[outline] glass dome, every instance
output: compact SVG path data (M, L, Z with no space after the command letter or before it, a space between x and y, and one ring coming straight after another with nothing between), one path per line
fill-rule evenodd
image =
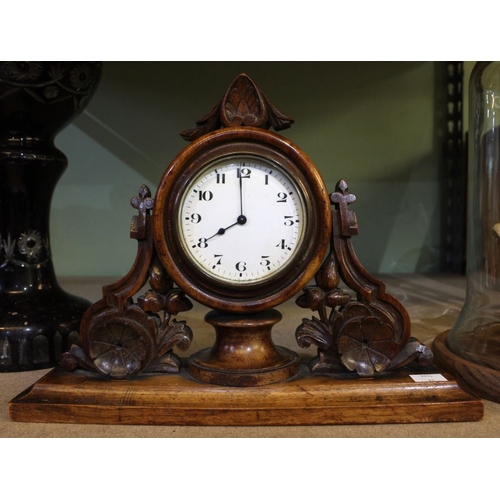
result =
M453 353L475 364L495 370L500 370L500 62L485 63L481 62L475 65L470 78L469 97L469 134L468 161L469 165L467 251L467 284L466 301L457 321L447 338L446 345Z

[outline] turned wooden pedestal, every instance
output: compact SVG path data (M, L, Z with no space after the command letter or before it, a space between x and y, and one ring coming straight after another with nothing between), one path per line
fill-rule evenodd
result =
M277 310L270 310L265 312L246 316L221 314L213 311L206 315L205 320L216 329L216 340L214 346L191 356L189 360L189 373L196 379L203 382L229 386L257 386L286 381L298 374L300 361L298 355L289 349L277 346L273 342L271 336L272 327L283 318Z

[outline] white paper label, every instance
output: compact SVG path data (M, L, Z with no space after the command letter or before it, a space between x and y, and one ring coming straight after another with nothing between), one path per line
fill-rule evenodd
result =
M410 375L411 378L416 382L438 382L447 381L447 380L443 375L439 374L417 374L415 375Z

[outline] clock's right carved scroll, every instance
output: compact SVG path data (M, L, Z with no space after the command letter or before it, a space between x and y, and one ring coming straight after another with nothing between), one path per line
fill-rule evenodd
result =
M299 346L305 348L315 345L318 349L318 353L309 366L312 373L332 373L355 372L362 377L369 377L375 374L400 368L416 360L422 367L433 363L432 350L410 335L411 326L408 312L397 299L386 292L385 283L370 275L359 261L354 251L351 237L359 233L355 213L347 207L357 198L348 192L348 185L344 180L340 180L330 198L333 208L333 226L331 248L328 256L315 278L315 285L306 287L296 302L298 306L311 309L319 314L319 318L304 319L296 331L296 338ZM339 286L341 279L355 295L346 294Z

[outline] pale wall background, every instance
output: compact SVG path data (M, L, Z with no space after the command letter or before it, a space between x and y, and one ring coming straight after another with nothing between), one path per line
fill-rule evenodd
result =
M301 147L315 162L331 191L340 177L345 179L358 200L351 208L357 212L360 231L354 242L359 259L371 273L434 272L439 268L439 145L435 136L435 64L431 62L298 62L294 63L220 62L105 62L101 84L86 111L58 135L56 144L68 157L69 165L54 193L51 216L51 240L56 271L59 276L121 276L128 271L134 259L137 244L127 236L133 209L128 202L144 182L154 192L167 165L187 143L179 135L180 131L190 127L219 101L231 81L241 72L246 72L279 109L295 119L295 125L281 133Z

